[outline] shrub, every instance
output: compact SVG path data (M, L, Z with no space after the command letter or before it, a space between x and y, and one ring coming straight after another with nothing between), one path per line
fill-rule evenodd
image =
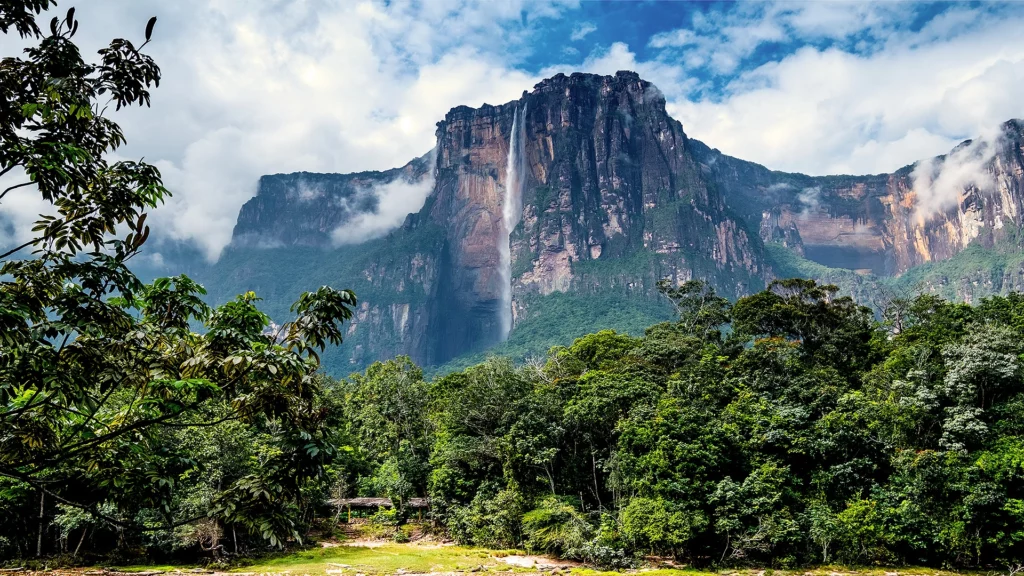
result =
M554 496L550 496L542 499L538 507L526 513L523 517L523 528L527 549L564 555L575 556L582 547L592 539L595 530L593 526L579 509L576 499Z
M370 523L380 526L397 526L399 523L399 514L397 508L389 508L379 507L378 511L373 514L369 519Z
M707 522L703 515L698 512L689 512L676 509L672 504L661 499L641 498L633 498L622 512L622 535L637 548L670 553L679 550L694 534L705 526Z
M515 548L522 544L523 498L515 487L499 491L491 497L480 491L469 505L452 505L448 512L446 522L451 537L460 544L471 544L493 548Z

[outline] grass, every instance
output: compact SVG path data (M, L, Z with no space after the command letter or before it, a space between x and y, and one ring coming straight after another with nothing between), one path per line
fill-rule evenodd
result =
M514 567L503 562L502 557L523 552L430 544L411 543L407 544L381 543L373 546L339 546L305 550L256 561L250 565L233 568L231 572L242 574L287 574L293 576L340 576L439 573L538 573L535 568ZM847 567L831 565L812 568L776 569L749 568L709 570L682 568L644 568L626 571L606 571L583 567L561 570L556 572L568 576L621 576L626 573L641 576L952 576L961 575L994 576L1001 571L969 571L959 572L926 568ZM160 570L172 573L176 568L172 566L134 566L117 569L123 571Z
M631 572L645 576L963 576L968 575L991 576L1000 572L967 571L959 572L929 568L908 567L903 568L869 567L849 567L832 565L811 568L777 569L751 568L728 568L716 570L703 570L684 568L639 569ZM572 576L618 576L622 572L603 571L586 568L572 569Z
M138 566L116 567L112 567L113 570L124 572L147 572L152 571L167 572L184 569L180 566L164 565L136 565ZM95 568L98 570L101 568Z
M418 545L420 544L384 544L372 547L360 546L339 546L301 551L233 570L237 572L276 573L289 572L293 574L392 574L400 571L421 573L428 572L448 572L473 569L482 566L489 568L503 566L490 550L456 546Z

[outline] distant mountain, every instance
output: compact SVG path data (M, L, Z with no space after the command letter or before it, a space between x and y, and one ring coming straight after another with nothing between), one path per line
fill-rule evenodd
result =
M257 195L242 208L231 245L216 265L195 272L219 301L250 288L265 298L269 313L282 317L298 292L323 284L354 288L361 302L344 346L326 359L337 375L396 354L407 354L423 365L436 365L494 348L523 357L591 330L610 327L635 332L672 314L654 287L659 279L705 278L730 298L758 290L775 277L797 274L837 281L848 291L870 294L916 275L920 265L954 259L966 249L996 251L1008 258L1019 253L1017 234L1024 194L1023 128L1019 120L1006 123L997 137L965 143L948 155L883 175L814 177L779 172L728 156L684 135L682 125L666 113L664 99L656 87L629 71L610 76L576 74L545 79L519 99L499 106L456 107L438 125L435 151L396 170L345 175L303 173L262 177ZM334 245L356 214L378 211L373 187L396 180L434 182L425 204L385 237L354 245ZM991 292L1021 286L1020 277L992 285ZM513 327L506 343L503 316L511 313Z
M772 171L759 165L733 158L694 141L694 150L709 178L717 184L731 207L751 226L757 228L764 242L782 242L812 260L835 267L861 269L885 276L899 275L918 265L950 259L973 242L989 247L1014 238L1024 207L1024 155L1024 121L1012 120L1002 124L998 133L990 138L964 142L947 155L902 168L889 175L815 177Z

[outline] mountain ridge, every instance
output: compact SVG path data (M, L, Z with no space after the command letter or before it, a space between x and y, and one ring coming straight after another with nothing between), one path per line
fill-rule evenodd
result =
M347 221L309 204L296 211L297 201L281 210L242 208L238 222L263 223L285 235L273 250L258 248L243 236L231 245L210 277L226 282L227 294L250 288L269 288L268 305L278 309L275 276L353 287L362 300L338 363L354 369L378 359L402 353L425 365L444 363L465 354L478 354L499 344L501 206L513 119L521 112L526 135L522 219L510 233L513 343L553 314L551 306L594 308L587 303L601 302L649 323L670 317L654 286L659 279L705 278L731 298L755 291L776 277L774 244L821 265L857 270L863 278L897 276L925 262L948 260L977 240L989 248L1007 239L999 232L1006 217L1013 223L1024 201L1021 183L1021 122L1010 120L1016 144L985 151L979 165L991 165L1000 199L976 183L967 183L954 205L929 216L937 224L912 224L915 170L924 162L939 163L934 178L941 178L942 164L977 141L966 141L946 155L905 166L890 174L817 176L781 172L725 154L685 134L682 124L668 115L660 90L631 71L613 75L555 75L507 104L453 107L438 124L433 166L401 167L373 175L433 177L432 188L421 209L385 237L352 247L333 247L329 236ZM598 310L565 312L582 331L625 325L583 325L603 320ZM266 261L255 267L245 250L257 250ZM246 206L259 206L262 187ZM295 268L305 259L313 259L305 271Z

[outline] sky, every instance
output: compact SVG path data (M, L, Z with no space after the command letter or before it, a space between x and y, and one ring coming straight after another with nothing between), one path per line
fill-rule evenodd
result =
M128 143L117 157L145 160L159 166L174 197L150 216L161 238L193 242L213 261L228 242L241 204L254 195L259 175L300 171L339 172L382 170L402 165L433 148L435 124L454 106L507 103L554 73L635 71L659 87L686 133L726 153L777 169L811 174L882 173L947 151L962 140L992 131L1000 122L1024 115L1024 3L953 3L798 1L755 3L541 0L350 0L84 0L76 4L60 0L60 14L73 4L81 26L76 38L85 53L92 54L113 37L141 38L148 17L159 18L148 50L164 71L150 108L126 110L112 116L124 127ZM0 203L0 245L26 236L42 206L27 187ZM423 192L395 186L382 192L381 203L396 225L423 200ZM22 45L17 38L0 38L0 55L16 56ZM374 222L374 235L387 228L389 222Z

